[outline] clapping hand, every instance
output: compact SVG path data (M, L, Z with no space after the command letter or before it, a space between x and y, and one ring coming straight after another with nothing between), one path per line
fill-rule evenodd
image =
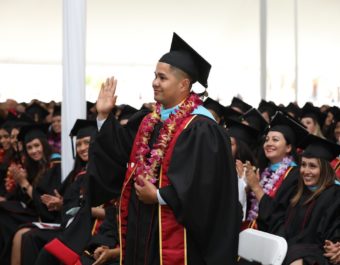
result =
M340 264L340 242L333 243L333 242L329 240L325 240L325 244L324 246L325 252L324 256L328 258L330 262L330 263L335 264Z
M41 201L45 204L48 209L48 211L59 211L61 208L63 204L63 197L59 194L57 190L54 190L54 194L56 195L43 194L41 197Z

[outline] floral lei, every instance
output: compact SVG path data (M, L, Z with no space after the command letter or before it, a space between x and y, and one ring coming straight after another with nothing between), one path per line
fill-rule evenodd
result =
M156 124L160 121L161 115L161 104L157 103L154 111L144 119L141 125L141 135L136 143L137 147L136 156L136 176L141 176L153 183L156 183L158 179L156 175L166 153L168 145L174 134L178 126L183 120L190 115L197 106L202 105L202 101L195 93L191 93L189 97L185 100L173 114L170 114L169 118L165 120L156 141L151 151L148 144L152 133Z
M291 164L293 160L292 156L288 156L284 158L283 159L278 169L274 172L270 172L270 167L266 167L264 171L263 171L261 175L260 186L262 187L265 194L269 195L275 186L275 185L280 179L287 170L288 168ZM258 204L259 204L254 193L252 192L250 193L251 199L250 198L251 205L248 214L247 220L252 221L256 219L258 214L258 209L259 211Z

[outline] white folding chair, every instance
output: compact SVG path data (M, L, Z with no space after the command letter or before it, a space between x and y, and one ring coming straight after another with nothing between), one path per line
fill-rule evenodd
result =
M238 255L243 258L249 261L254 261L259 262L264 265L281 265L285 257L287 250L287 244L286 240L282 237L249 228L243 231L239 235L239 242Z

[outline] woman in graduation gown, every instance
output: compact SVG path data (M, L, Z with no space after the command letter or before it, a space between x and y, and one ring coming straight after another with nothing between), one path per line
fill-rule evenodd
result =
M91 121L80 119L78 119L71 130L70 137L76 137L75 148L76 146L76 153L74 165L72 170L64 181L60 190L53 195L47 194L43 194L41 198L43 202L50 211L59 211L62 219L57 222L61 223L60 228L50 229L40 229L35 227L22 235L21 260L21 264L25 265L34 264L38 256L40 251L46 243L55 238L63 232L68 223L77 213L84 202L87 164L88 162L88 152L91 140L97 130L95 121ZM94 219L98 217L103 217L104 213L104 209L93 209L93 213Z
M172 47L183 48L182 52L172 50L161 58L157 64L153 84L155 98L157 102L156 110L141 121L144 114L136 113L123 128L108 112L114 107L116 82L114 78L109 79L102 87L97 103L98 119L106 119L97 136L93 147L89 166L91 194L92 202L96 204L120 195L123 182L125 181L120 202L120 248L122 264L185 264L234 264L236 261L241 213L238 201L237 179L234 161L231 154L230 141L224 129L215 122L212 116L194 93L190 92L191 86L190 80L198 81L206 87L210 65L179 37L174 34ZM163 139L172 140L165 148L169 148L161 161L157 155ZM157 162L157 171L148 176L143 173L150 170L148 166L154 160L162 162ZM167 125L172 129L176 128L170 138ZM199 72L199 80L191 75ZM193 62L192 56L198 59ZM154 157L149 160L150 154Z
M339 235L336 234L339 229L340 193L340 187L337 183L334 171L329 163L332 159L340 154L340 146L339 146L319 137L310 134L301 146L304 150L302 154L298 189L291 200L289 209L286 211L285 222L281 228L282 233L280 235L286 238L288 245L288 250L285 262L287 264L328 264L328 261L324 255L324 248L325 240L330 240L339 239Z
M12 122L8 121L5 122L5 123L0 126L0 148L2 152L2 156L0 159L0 201L4 199L7 192L5 182L8 169L9 166L12 161L13 157L14 151L11 144L10 138L12 127Z
M259 161L260 170L255 171L250 163L247 163L246 174L247 183L252 192L250 195L250 206L247 217L250 227L257 227L258 229L266 232L275 233L278 228L278 224L282 221L291 198L295 192L297 185L299 171L298 170L295 152L296 148L296 142L308 134L302 125L281 112L277 112L272 120L264 141L263 147L265 163ZM264 157L261 155L259 160Z
M8 264L9 261L12 238L15 232L20 225L29 222L41 220L47 222L53 221L57 219L59 215L53 212L49 212L45 205L41 201L40 196L45 193L52 193L54 188L60 188L61 180L60 159L52 157L51 150L48 144L46 136L47 126L43 125L29 125L22 128L19 136L19 140L23 141L24 145L25 158L24 165L12 165L10 170L17 184L15 189L10 193L6 195L6 201L0 202L0 264Z

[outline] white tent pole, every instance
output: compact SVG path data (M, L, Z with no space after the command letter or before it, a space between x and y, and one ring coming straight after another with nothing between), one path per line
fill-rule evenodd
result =
M295 56L295 95L295 101L298 102L298 81L298 73L299 75L298 68L298 5L297 0L294 0L294 34Z
M86 0L63 0L63 84L62 107L62 176L64 180L72 168L74 163L72 155L71 143L69 135L76 119L86 117L86 106L85 83L85 49L86 17Z
M261 99L266 99L267 79L267 0L260 0L260 91Z

